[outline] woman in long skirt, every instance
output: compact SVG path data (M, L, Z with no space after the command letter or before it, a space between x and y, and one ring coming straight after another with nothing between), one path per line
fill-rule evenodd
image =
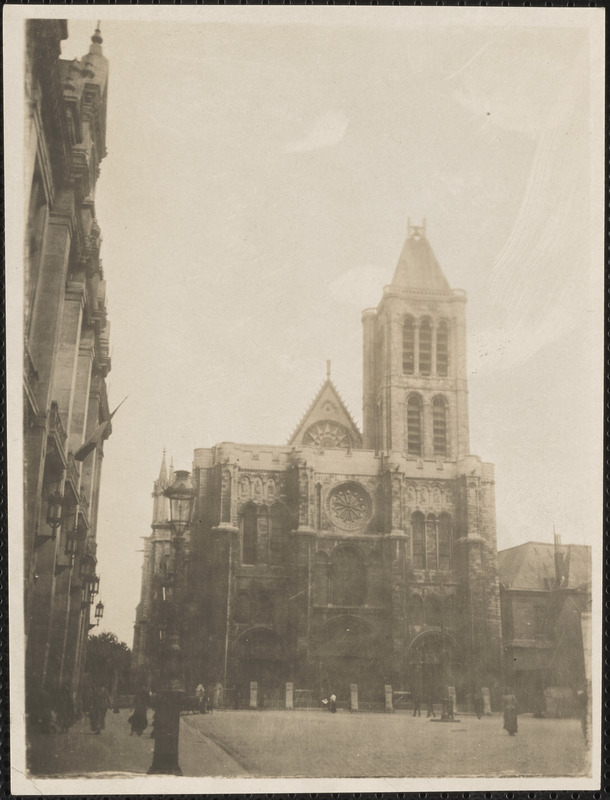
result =
M504 716L504 729L512 736L518 732L517 713L517 701L515 696L509 688L503 698Z
M148 725L147 714L147 710L149 702L149 694L143 686L136 694L134 700L134 710L128 721L131 726L131 735L135 734L140 736Z

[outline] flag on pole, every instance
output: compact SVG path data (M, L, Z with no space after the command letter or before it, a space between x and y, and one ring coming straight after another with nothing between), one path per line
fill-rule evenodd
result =
M98 425L87 440L74 454L74 460L82 462L97 446L102 439L109 426L114 415L127 398L127 395L110 415L108 419Z

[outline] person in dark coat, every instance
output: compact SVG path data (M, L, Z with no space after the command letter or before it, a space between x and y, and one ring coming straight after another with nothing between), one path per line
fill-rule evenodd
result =
M66 733L73 724L75 720L74 705L72 695L69 687L67 683L63 683L58 692L56 704L56 720L59 733Z
M148 725L147 710L150 700L148 691L142 686L136 694L134 698L134 709L132 714L128 720L131 726L131 735L135 734L141 736Z
M479 689L475 695L474 702L474 708L477 719L481 719L484 711L484 703L482 691Z
M90 718L90 726L93 733L99 735L105 728L105 719L106 713L111 704L110 699L105 687L98 686L93 689L91 702L91 706L89 714Z
M511 689L507 689L507 693L503 697L504 721L504 729L512 736L518 732L517 713L517 700Z
M336 713L336 696L333 692L329 698L328 706L331 713Z
M419 692L415 692L413 696L413 716L421 716L421 697Z

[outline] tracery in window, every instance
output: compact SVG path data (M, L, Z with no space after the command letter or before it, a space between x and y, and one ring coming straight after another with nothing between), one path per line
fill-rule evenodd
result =
M422 455L422 433L421 429L422 413L422 401L419 395L413 394L409 396L407 403L407 452L412 455Z
M421 375L430 375L432 366L432 329L430 321L427 317L420 322L419 333L419 371Z
M433 417L433 440L434 454L437 456L447 456L447 403L444 397L439 395L434 397L432 405Z
M436 363L437 375L444 377L448 376L449 370L448 333L448 326L446 320L441 320L438 325L437 329L436 358Z
M413 317L409 316L405 318L403 325L403 373L408 374L414 374L414 355L415 349L414 322Z

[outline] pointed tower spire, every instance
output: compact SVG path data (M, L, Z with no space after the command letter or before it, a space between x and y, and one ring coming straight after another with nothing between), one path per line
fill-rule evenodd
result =
M174 481L174 470L173 455L170 459L170 463L169 472L167 480L167 486L171 486Z
M451 294L451 289L426 237L426 221L424 217L421 225L413 225L408 217L407 232L407 239L403 247L392 281L392 286L402 289L423 291L440 292Z
M168 484L167 481L166 453L166 450L167 449L163 448L163 452L161 465L159 475L158 484L160 488L166 488Z
M91 43L90 47L89 52L93 54L97 54L101 55L102 52L101 45L103 41L101 34L101 22L98 20L96 29L94 33L91 38Z

